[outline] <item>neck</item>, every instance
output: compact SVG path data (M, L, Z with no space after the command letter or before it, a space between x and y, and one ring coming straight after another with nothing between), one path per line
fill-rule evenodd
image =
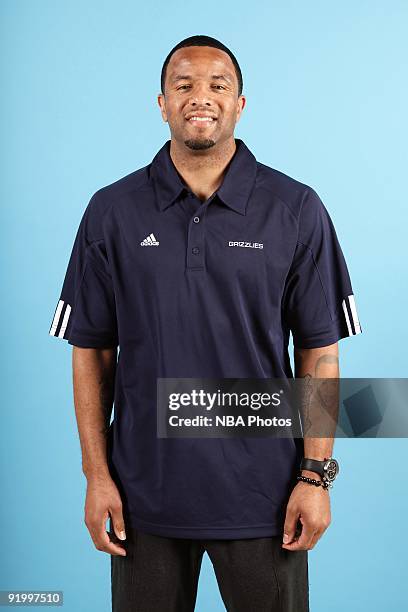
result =
M222 183L226 168L233 156L236 150L235 138L232 137L223 143L220 143L209 149L203 150L192 150L172 139L170 145L170 156L177 170L186 184L197 197L203 201L207 199L219 188Z

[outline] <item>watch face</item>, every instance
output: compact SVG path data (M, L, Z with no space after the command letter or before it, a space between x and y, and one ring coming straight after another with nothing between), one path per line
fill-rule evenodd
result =
M335 479L339 472L339 467L338 463L335 459L331 459L326 462L324 468L327 479L331 481Z

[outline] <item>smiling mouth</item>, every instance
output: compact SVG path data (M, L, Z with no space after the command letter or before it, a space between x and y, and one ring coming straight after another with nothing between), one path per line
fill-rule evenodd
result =
M187 119L187 122L196 126L202 127L206 127L210 125L211 124L216 122L216 118L210 117L198 117L194 116Z

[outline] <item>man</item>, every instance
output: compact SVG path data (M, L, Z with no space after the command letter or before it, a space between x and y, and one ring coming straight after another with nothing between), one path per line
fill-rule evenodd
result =
M202 553L208 552L227 610L304 612L308 610L308 554L330 523L330 503L327 482L327 462L332 452L333 438L160 438L156 431L157 378L293 378L288 351L289 333L293 335L296 377L338 377L338 340L361 332L347 267L329 214L313 189L257 161L244 142L233 135L245 105L240 68L232 52L219 41L206 36L192 36L174 47L164 62L158 101L163 120L169 124L171 135L150 164L97 191L90 200L79 227L50 332L73 345L74 399L87 486L85 521L96 548L111 555L113 611L194 611ZM316 482L296 481L303 458L301 474ZM115 417L109 426L113 402Z

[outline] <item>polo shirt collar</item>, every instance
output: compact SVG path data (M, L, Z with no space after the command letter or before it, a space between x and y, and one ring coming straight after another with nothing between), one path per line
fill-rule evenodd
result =
M223 181L216 193L223 203L240 214L245 215L248 201L255 183L257 167L256 158L241 139L235 138L236 150L226 170ZM151 162L151 175L159 208L161 212L174 203L184 190L189 191L188 187L184 182L177 170L170 156L170 140L167 140Z

